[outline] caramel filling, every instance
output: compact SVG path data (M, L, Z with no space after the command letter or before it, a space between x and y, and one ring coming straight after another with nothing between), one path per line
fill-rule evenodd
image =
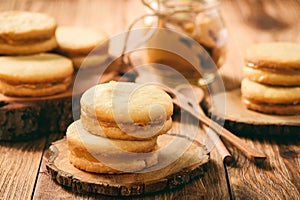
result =
M247 67L255 69L259 69L272 72L276 73L289 74L300 74L300 67L291 67L284 69L279 69L276 67L272 67L272 65L268 66L261 66L257 64L249 62L247 62L246 65ZM275 66L274 64L273 66Z
M71 81L71 77L67 77L67 78L59 80L53 81L54 82L38 83L15 83L7 81L1 80L1 81L13 86L17 87L17 88L34 89L50 88L51 87L62 84L69 84Z
M51 38L51 37L36 38L22 39L14 40L16 39L6 38L1 38L0 36L0 43L4 44L13 45L25 45L38 43L44 41L45 41Z
M165 121L163 120L159 120L151 121L151 123L146 124L130 122L125 123L119 122L106 122L98 120L96 116L91 116L86 113L82 108L81 111L81 115L85 116L87 118L92 118L90 119L98 121L100 126L105 127L116 127L118 128L119 126L124 127L138 127L142 128L147 129L152 126L160 126L164 125ZM169 120L168 118L166 121Z

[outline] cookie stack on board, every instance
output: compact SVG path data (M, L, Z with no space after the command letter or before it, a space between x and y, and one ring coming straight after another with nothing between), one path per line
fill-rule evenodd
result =
M245 60L244 73L245 77L242 82L241 90L243 98L243 101L247 108L253 110L268 114L287 115L293 115L300 114L300 44L283 42L274 42L272 43L262 43L253 45L247 49Z
M110 81L112 82L97 85L91 88L84 93L81 99L81 120L76 121L69 126L66 133L68 145L69 157L71 163L78 168L89 172L114 174L140 171L154 165L158 162L158 155L156 151L157 145L157 137L171 129L172 123L173 106L172 101L168 94L162 90L154 86L131 83Z
M64 56L52 53L57 47L57 43L55 33L57 26L56 20L52 17L42 13L23 11L6 11L0 13L0 100L1 104L0 109L0 140L8 140L12 141L33 139L52 132L62 132L66 130L67 125L73 121L72 112L72 94L69 89L72 85L73 73L74 71L72 61Z
M72 62L68 59L59 55L51 53L44 53L55 49L57 46L55 32L57 25L55 19L45 14L32 12L20 11L9 11L0 13L0 54L2 55L0 58L0 92L9 96L24 96L28 97L45 96L51 95L65 91L71 83L73 68Z

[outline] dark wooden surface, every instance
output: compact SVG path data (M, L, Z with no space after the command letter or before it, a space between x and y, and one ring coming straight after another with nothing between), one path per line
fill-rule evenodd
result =
M202 180L196 180L180 189L173 191L166 191L156 194L128 199L199 199L204 185L208 199L299 199L300 195L300 134L295 134L291 137L256 136L254 133L253 137L243 138L248 144L263 151L268 156L268 161L262 165L255 165L249 161L233 147L227 144L235 160L231 165L225 166L214 149L211 153L211 160L209 169ZM222 0L221 5L221 11L228 29L230 38L226 62L220 71L227 88L229 90L238 88L242 77L241 69L245 48L254 42L279 41L285 41L300 42L300 0L263 0L259 1L245 0ZM68 188L63 188L52 181L46 170L43 155L51 142L63 137L63 134L53 134L40 139L19 143L0 142L0 199L105 199L116 199L111 197L88 194L74 194ZM132 17L139 15L143 10L139 1L129 0L102 1L98 0L53 0L49 1L41 0L0 0L0 11L13 9L37 11L48 13L56 18L59 25L82 25L104 30L109 34L116 34L125 30Z

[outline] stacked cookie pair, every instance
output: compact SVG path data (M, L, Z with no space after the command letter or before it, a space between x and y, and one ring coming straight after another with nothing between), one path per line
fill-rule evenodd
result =
M89 172L114 174L119 173L140 171L154 165L158 162L157 145L157 140L158 136L167 132L172 127L172 120L173 106L172 101L168 94L162 90L154 86L112 81L108 83L96 85L85 92L81 99L81 119L71 124L67 130L67 138L70 162L76 167Z
M44 53L55 49L57 45L55 34L57 25L55 19L45 14L39 13L20 11L8 11L0 13L0 54L3 54L0 58L0 92L9 96L42 96L51 95L65 91L69 86L72 80L73 68L72 62L68 59L59 55L51 53Z
M96 67L100 65L105 62L109 58L108 51L108 38L106 34L102 32L87 28L72 26L59 26L56 31L56 37L58 44L58 53L59 53L71 59L76 70L80 68L91 68Z
M243 98L243 101L247 108L253 110L258 111L263 113L283 115L293 115L300 114L300 44L283 42L279 42L275 43L264 43L256 44L247 49L245 60L244 73L245 77L242 82L241 90Z

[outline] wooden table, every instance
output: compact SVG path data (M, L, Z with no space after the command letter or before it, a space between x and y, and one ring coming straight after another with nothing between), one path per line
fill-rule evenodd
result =
M280 137L266 136L258 138L243 138L249 145L262 150L268 156L268 161L263 166L258 166L249 161L234 148L227 144L235 160L231 165L224 165L219 155L214 149L211 153L210 168L202 179L196 180L180 189L173 191L165 191L161 193L142 197L136 199L198 199L204 194L202 182L205 188L207 199L300 199L300 133L294 133L289 137ZM221 5L221 11L228 29L230 38L227 60L221 71L225 83L228 89L239 87L242 76L241 69L245 48L254 42L279 41L285 41L300 42L300 0L262 0L265 5L256 7L250 4L251 0L222 0ZM0 200L13 199L118 199L110 197L88 194L75 194L52 181L47 172L44 159L45 151L53 141L63 137L64 133L55 134L32 141L15 143L7 142L0 142ZM0 11L16 9L45 12L55 17L60 25L82 25L105 30L108 34L116 34L124 31L132 18L143 11L142 6L139 1L127 0L103 1L97 0L54 0L50 1L40 0L13 0L7 1L1 0L0 5ZM260 14L264 13L264 8L275 17L269 18Z

